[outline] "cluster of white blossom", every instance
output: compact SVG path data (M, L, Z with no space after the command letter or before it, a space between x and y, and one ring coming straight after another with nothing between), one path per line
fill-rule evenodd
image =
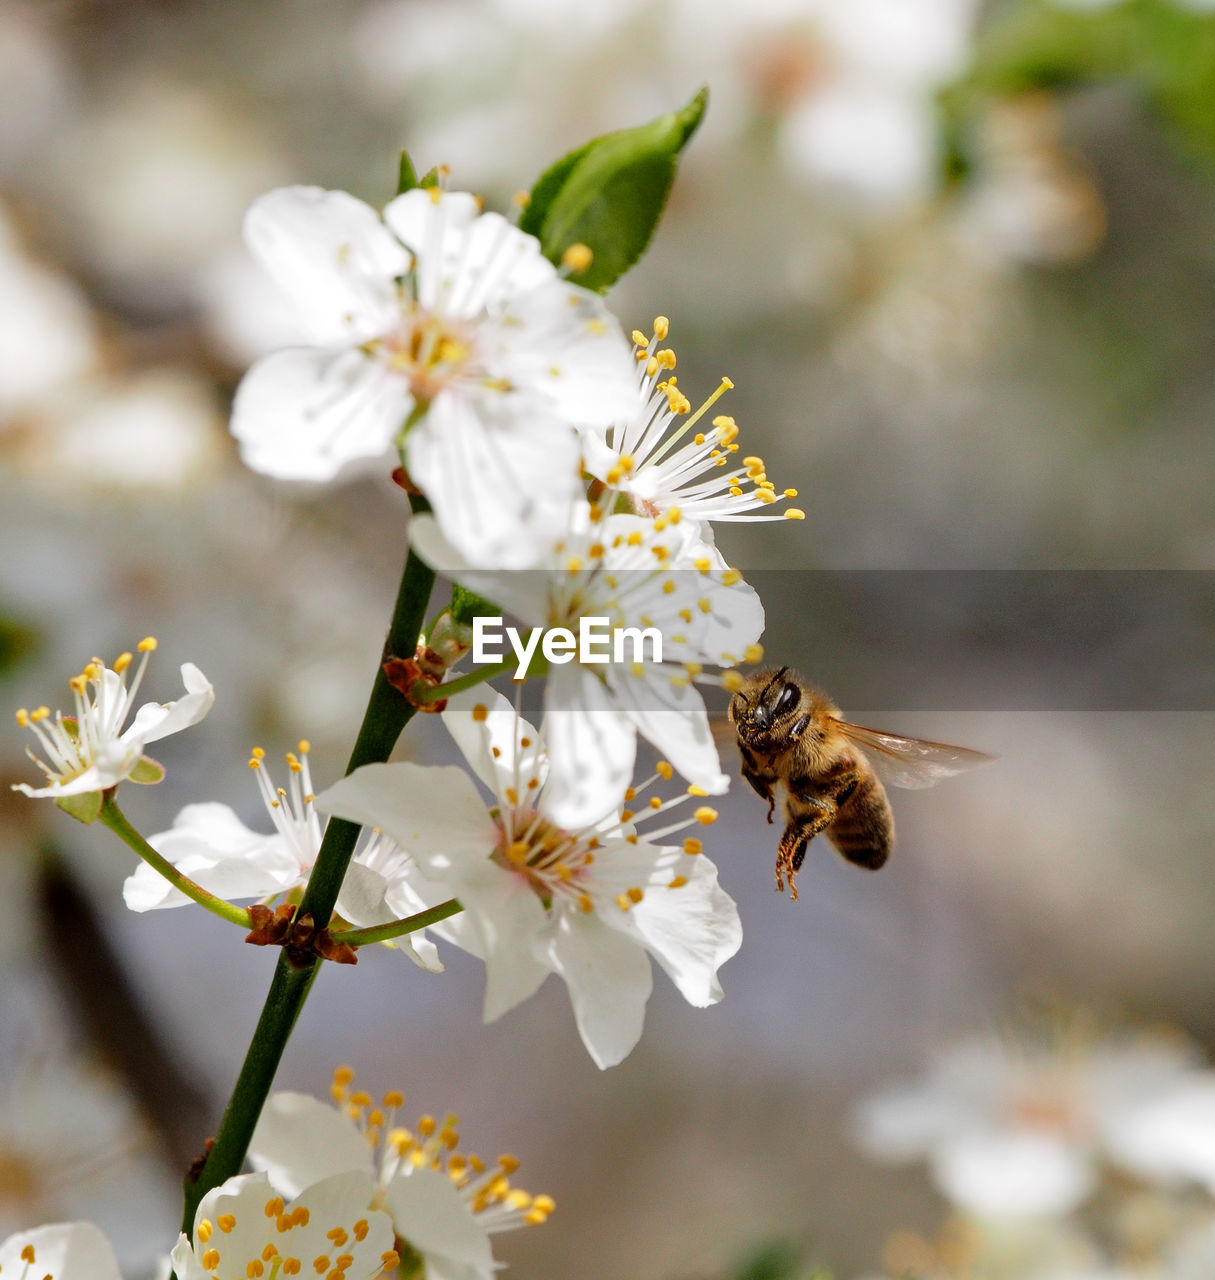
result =
M73 682L74 713L21 710L17 720L37 736L45 785L24 792L52 799L82 821L104 820L145 857L124 887L127 905L136 912L199 901L273 941L266 920L289 920L321 855L329 815L362 825L328 929L339 939L390 941L431 973L444 968L427 930L485 961L487 1021L513 1008L554 972L566 983L582 1040L600 1068L619 1063L640 1039L655 959L693 1006L721 1000L718 969L742 944L738 912L695 834L718 817L705 799L728 788L697 683L733 686L735 665L761 659L762 605L715 545L712 521L803 518L755 456L742 456L733 418L709 415L728 379L695 411L676 378L665 317L629 341L598 295L570 281L593 256L578 244L554 267L537 240L469 195L426 185L402 193L380 214L348 194L302 186L274 191L254 204L245 223L249 246L291 298L314 343L266 356L249 371L235 398L231 429L250 468L279 479L324 482L371 468L401 468L405 486L427 500L410 527L410 550L481 600L487 614L504 608L531 629L580 631L583 618L659 639L653 651L552 655L539 726L485 682L498 668L452 669L470 647L459 640L422 684L438 707L468 769L401 763L366 764L317 794L304 740L287 757L287 786L276 786L261 747L249 758L273 831L251 831L225 803L190 803L167 830L144 842L117 813L112 792L123 781L158 782L164 770L143 754L145 744L201 720L214 701L211 686L193 664L184 665L185 698L132 711L154 639L145 640L132 685L130 653L108 666L96 657ZM509 1187L510 1157L492 1166L454 1155L455 1128L423 1119L415 1136L395 1127L396 1094L379 1107L348 1089L349 1073L337 1079L338 1113L295 1094L269 1100L248 1153L259 1173L231 1178L207 1193L172 1256L178 1278L297 1272L301 1267L351 1278L391 1272L411 1249L433 1280L477 1280L494 1269L487 1232L546 1218L552 1202ZM0 1254L63 1280L81 1255L108 1256L94 1229L77 1224L12 1237ZM639 733L664 755L646 780L634 778ZM257 899L260 916L232 905L232 899ZM420 696L416 681L397 688L411 702Z

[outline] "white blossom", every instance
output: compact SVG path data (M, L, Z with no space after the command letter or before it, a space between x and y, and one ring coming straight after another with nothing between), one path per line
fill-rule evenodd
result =
M276 787L264 760L265 752L255 747L249 762L274 829L268 834L249 829L229 806L217 802L195 803L182 809L170 830L151 836L148 842L183 874L209 892L225 899L298 897L309 878L321 846L325 827L316 811L308 758L310 745L305 739L287 756L289 787ZM411 858L388 838L374 833L360 843L350 863L335 907L340 918L360 928L386 924L425 908L414 882L419 880ZM130 910L143 911L187 905L192 901L144 861L124 883L124 899ZM393 941L419 966L436 973L442 970L434 945L421 930Z
M267 1264L278 1263L278 1275L341 1275L347 1280L369 1280L392 1272L398 1262L391 1221L385 1213L371 1207L374 1183L367 1172L337 1172L301 1188L288 1202L264 1172L234 1176L205 1195L197 1208L190 1237L183 1233L171 1255L177 1280L242 1280L267 1273Z
M1095 1189L1101 1161L1117 1155L1110 1142L1124 1116L1137 1106L1164 1095L1192 1073L1192 1048L1181 1039L1114 1037L1095 1039L1087 1034L1002 1040L994 1036L967 1039L939 1053L920 1080L873 1095L857 1109L854 1127L858 1144L869 1154L892 1162L926 1159L938 1188L955 1206L982 1217L1011 1218L1066 1215L1083 1203Z
M490 1280L496 1271L490 1235L545 1221L554 1206L550 1196L529 1194L509 1182L519 1162L507 1154L488 1164L458 1150L457 1118L449 1115L441 1123L429 1115L421 1117L412 1132L397 1125L403 1094L392 1090L377 1107L367 1095L350 1089L353 1073L346 1067L335 1072L334 1107L299 1093L276 1093L267 1100L250 1144L249 1157L255 1167L266 1170L274 1183L290 1192L337 1171L348 1171L366 1179L373 1189L369 1204L390 1215L396 1235L406 1248L403 1270L409 1265L407 1249L419 1256L424 1280Z
M143 655L128 689L127 674L133 656L128 652L119 656L111 670L96 656L69 684L75 697L75 714L51 713L47 706L17 712L18 724L33 731L46 759L27 752L46 776L46 786L39 788L17 783L13 787L29 796L63 798L103 791L128 778L137 782L159 781L163 774L161 767L143 755L145 745L200 722L215 701L212 687L198 667L188 663L180 668L186 696L164 704L148 702L139 708L130 724L124 730L156 641L148 636L137 647Z
M606 431L584 432L585 466L610 492L608 499L618 508L622 499L635 514L669 520L685 520L702 527L703 536L710 539L709 522L751 519L803 519L805 512L788 506L769 512L785 499L796 497L796 489L776 491L759 456L749 455L737 462L739 429L732 418L719 414L701 430L689 435L731 382L724 378L718 390L695 412L672 371L676 364L673 350L657 346L668 334L668 320L658 316L650 339L637 330L633 335L638 366L638 396L631 415L610 425Z
M249 467L284 479L329 480L351 466L379 465L402 440L409 477L425 491L448 538L470 558L484 564L511 566L528 563L533 548L557 537L579 482L579 446L573 423L604 424L626 410L633 392L627 348L615 322L596 295L566 282L540 252L539 243L467 194L417 188L394 199L380 216L345 192L295 186L271 192L253 205L245 222L250 249L293 300L315 343L266 356L249 371L237 394L231 427Z
M43 1226L13 1235L0 1244L0 1273L6 1277L57 1280L122 1280L111 1245L99 1228L88 1222L71 1222Z
M741 928L733 901L718 887L716 870L694 837L673 848L657 842L678 829L712 823L717 815L708 805L643 837L637 831L641 821L664 819L672 808L694 798L692 791L664 804L656 798L636 815L620 809L621 792L587 825L566 824L553 810L554 761L550 744L499 695L488 689L453 695L443 717L472 768L494 797L488 806L464 770L397 763L364 766L317 797L322 810L384 830L412 854L431 880L448 885L465 909L437 930L484 960L486 967L485 1020L491 1021L531 995L550 972L565 981L583 1042L600 1068L622 1061L639 1039L652 980L647 952L655 957L690 1003L704 1007L722 998L716 972L741 944ZM658 773L669 780L674 770L664 761Z
M491 574L472 569L444 539L435 523L423 517L414 522L413 544L421 556L474 591L504 607L530 627L565 628L577 635L582 617L604 618L610 631L658 631L662 638L662 662L631 647L603 662L585 663L576 660L552 666L545 687L545 733L552 761L547 804L553 820L574 827L599 819L632 779L638 732L648 739L688 781L713 795L728 789L703 702L694 684L706 665L731 666L763 656L757 643L763 627L763 606L737 570L726 567L718 553L678 518L655 521L631 515L607 515L592 505L588 519L575 519L573 531L552 549L541 567L525 572Z

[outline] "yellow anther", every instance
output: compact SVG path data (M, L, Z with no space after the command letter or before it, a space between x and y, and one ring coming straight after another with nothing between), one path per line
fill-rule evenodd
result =
M217 1216L216 1224L222 1233L227 1234L233 1230L236 1224L235 1215L228 1213Z
M729 490L730 495L736 497L742 496L742 489L733 484Z
M116 673L120 674L126 670L132 660L132 655L128 650L117 657L112 666L112 670Z
M665 340L669 332L669 321L667 317L661 315L656 317L653 324L654 334L658 340Z
M203 1219L199 1224L197 1230L197 1234L199 1241L205 1244L209 1241L213 1233L214 1228L212 1222L208 1219Z
M404 1155L413 1145L413 1136L407 1129L397 1128L390 1131L385 1141L387 1146L394 1150L398 1156Z
M626 789L623 799L627 802L632 802L636 797L637 793L635 789L631 786Z
M726 586L731 586L735 585L742 580L741 572L735 568L729 568L722 574L721 583Z
M203 1254L201 1260L202 1265L205 1270L212 1271L218 1267L220 1260L220 1254L218 1250L214 1248L209 1248Z
M370 1096L367 1092L361 1090L352 1094L349 1100L351 1105L360 1109L370 1106L372 1100Z
M265 1268L263 1262L259 1259L252 1259L246 1265L246 1274L247 1280L257 1280L265 1274Z
M652 553L659 562L663 562L668 558L670 551L668 547L661 545L656 545L651 548Z
M621 822L629 822L635 815L632 810L626 808L621 811Z
M687 794L694 797L703 798L709 794L705 789L694 784L688 786L687 790Z
M764 650L762 644L754 643L746 647L743 652L743 661L748 664L753 664L762 661L764 656Z
M643 540L642 533L638 530L634 530L629 533L626 541L628 546L640 546Z
M764 506L776 501L775 495L766 489L758 488L752 496Z
M749 468L754 467L763 468L764 464L761 457L754 455L749 455L743 458L743 464Z
M349 1238L348 1234L344 1228L339 1226L332 1229L326 1233L326 1238L330 1240L336 1248L342 1248L347 1242Z
M381 1261L386 1272L390 1272L396 1268L400 1262L400 1254L395 1250L387 1250L381 1256Z
M344 1270L352 1265L354 1261L354 1256L348 1253L343 1253L334 1260L334 1266L339 1269Z
M512 1189L508 1194L505 1201L506 1207L517 1211L530 1208L532 1201L531 1195L522 1189Z
M694 437L693 441L696 446L701 446L706 442L706 438L703 433L697 433Z
M643 900L644 894L642 888L634 886L627 889L626 894L629 900L634 904L638 904Z
M37 723L49 718L51 714L49 707L42 705L29 714L32 722Z
M590 247L582 243L576 243L567 247L562 255L562 265L572 272L578 274L585 272L590 266L593 260L593 252Z
M700 598L697 603L699 608L702 613L707 614L711 613L711 602L706 598Z
M668 888L673 889L685 886L688 882L687 878L681 875L677 875L668 883Z
M668 525L668 521L665 515L656 518L654 522L654 528L656 532L664 532Z
M437 1128L437 1124L435 1118L428 1114L422 1116L418 1122L418 1130L423 1138L428 1138L434 1135Z
M615 900L617 905L622 912L628 912L631 908L632 904L626 895L622 894L616 896Z
M784 513L784 518L788 519L801 520L805 520L805 512L797 508L787 508Z
M667 509L666 515L671 524L678 525L682 518L682 513L679 507L674 506Z
M21 728L29 728L31 721L29 713L27 709L19 709L16 713L16 721Z
M301 755L307 755L310 751L310 741L306 739L301 739L297 745L297 749Z
M721 680L722 687L731 693L737 693L742 686L743 680L741 674L736 671L727 671L722 673Z
M303 1266L299 1258L293 1257L287 1257L283 1262L282 1270L285 1275L299 1275Z
M472 717L474 721L479 723L487 721L488 716L488 709L486 705L482 703L478 703L473 706Z
M368 1125L378 1127L382 1126L385 1121L385 1117L383 1111L376 1107L368 1113L367 1120Z
M649 804L650 808L654 810L660 809L662 806L662 799L656 796L650 799Z
M330 1264L329 1259L326 1255L319 1255L313 1262L313 1267L316 1272L320 1274L328 1270Z
M643 332L635 328L631 333L631 338L634 345L640 348L646 348L649 340Z
M530 203L531 196L529 192L521 190L517 190L511 197L511 203L516 207L521 209L527 207Z
M584 893L579 895L578 902L578 906L583 913L587 913L591 912L593 905L591 898Z
M505 798L513 805L517 805L519 799L517 790L513 787L509 787L505 789Z
M616 465L622 470L624 474L628 474L632 472L634 465L634 457L630 454L624 454L619 457Z
M703 806L696 809L694 817L697 822L702 825L710 825L716 821L718 817L717 811L708 806Z
M255 745L251 750L251 755L258 760L264 759L266 753L264 749Z
M353 1081L355 1074L354 1070L348 1066L341 1065L334 1069L333 1078L333 1084L339 1087L344 1087L349 1085Z
M689 662L684 664L685 672L694 679L703 673L703 665L698 662Z
M150 652L155 650L158 645L158 641L153 636L149 636L141 640L137 646L138 652Z
M783 492L785 497L790 499L798 497L798 490L795 488L786 488Z
M588 554L593 558L598 559L603 557L606 553L606 549L603 543L599 542L594 542L588 550Z
M264 1207L264 1213L267 1218L275 1218L285 1210L285 1204L281 1197L276 1197L267 1201Z
M268 1262L279 1256L277 1247L271 1241L264 1246L261 1256L264 1261Z
M579 572L583 567L581 559L576 556L571 556L567 562L567 571L571 573Z
M537 777L531 777L526 784L528 790L531 791L538 789L540 782Z
M687 837L683 842L683 849L686 854L693 856L701 854L703 850L703 846L701 841L693 837Z
M693 561L693 566L702 574L707 574L710 570L712 566L711 560L707 557L700 557Z

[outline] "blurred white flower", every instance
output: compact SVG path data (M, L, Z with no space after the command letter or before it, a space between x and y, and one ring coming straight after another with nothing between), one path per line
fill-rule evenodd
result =
M196 1212L191 1236L181 1235L171 1257L178 1280L243 1280L265 1274L268 1263L279 1262L271 1274L300 1275L304 1267L313 1274L339 1274L349 1280L369 1280L392 1272L400 1259L395 1251L392 1223L387 1215L371 1207L374 1183L369 1173L339 1172L303 1187L290 1201L285 1201L264 1172L236 1176L204 1195Z
M255 898L265 900L299 892L307 884L325 832L316 810L308 760L309 744L301 740L297 753L288 753L289 788L276 787L264 762L264 752L256 747L249 762L274 829L269 835L249 829L228 805L216 802L188 804L178 815L171 829L149 837L149 843L182 873L208 891L225 899ZM361 928L386 923L423 908L408 880L413 860L383 836L373 835L357 849L348 868L336 906L338 915ZM122 886L127 907L137 912L188 905L191 900L143 861ZM420 931L395 941L417 965L433 972L443 971L433 943Z
M652 981L647 951L656 958L691 1004L704 1007L722 998L716 971L741 945L741 928L733 901L718 887L716 868L701 854L698 840L667 848L655 842L686 826L712 823L716 813L706 807L643 838L636 829L643 819L661 819L689 795L664 804L655 799L637 818L620 808L622 793L603 785L597 819L583 826L568 825L554 814L550 799L555 760L536 730L491 689L469 691L452 697L443 717L473 770L495 797L488 808L463 770L398 764L365 765L318 797L318 806L341 817L382 828L413 855L432 881L450 886L465 910L439 927L439 931L486 962L485 1020L493 1020L532 994L550 972L565 980L583 1042L600 1068L621 1062L639 1040Z
M1215 1071L1196 1071L1155 1095L1135 1102L1112 1119L1107 1137L1111 1158L1138 1175L1169 1186L1194 1180L1215 1194Z
M465 193L417 189L395 198L380 216L348 194L295 186L270 193L253 205L245 222L248 244L311 325L313 346L289 349L262 359L244 378L234 404L232 427L248 466L283 479L329 480L353 465L381 465L404 434L404 456L411 478L425 491L449 540L479 564L523 566L560 533L578 486L578 442L572 423L605 424L631 404L633 378L623 337L596 295L564 282L531 238Z
M25 257L0 210L0 431L11 423L14 416L35 406L39 401L93 368L100 356L93 314L82 291L66 276Z
M872 1096L856 1110L853 1128L858 1145L868 1154L887 1161L926 1160L938 1188L955 1206L982 1217L1013 1218L1067 1214L1079 1206L1095 1188L1101 1161L1114 1155L1110 1139L1131 1109L1168 1092L1193 1071L1194 1050L1181 1038L1029 1039L1010 1041L991 1036L965 1040L940 1053L919 1081Z
M490 1280L498 1267L492 1256L491 1235L523 1226L543 1223L555 1205L548 1195L533 1196L509 1183L519 1163L508 1155L487 1166L478 1157L458 1152L457 1118L449 1115L440 1126L432 1116L422 1116L412 1133L397 1125L403 1095L390 1091L376 1107L367 1095L349 1090L353 1074L347 1067L337 1069L333 1091L337 1108L298 1093L276 1093L267 1100L250 1144L249 1159L256 1168L266 1170L274 1183L290 1193L336 1171L351 1171L369 1179L374 1189L370 1205L389 1214L407 1264L420 1264L424 1280Z
M47 760L28 752L47 778L47 786L35 789L27 784L14 784L14 788L29 796L61 798L105 790L130 777L134 781L159 781L164 771L142 754L145 745L198 723L208 713L215 699L212 687L198 667L186 662L181 669L186 696L168 704L144 703L124 731L156 641L148 637L137 646L143 657L128 690L125 676L133 655L124 652L109 670L99 658L92 659L82 673L69 682L75 697L75 713L65 716L44 706L17 714L18 724L33 731Z
M226 448L213 384L181 365L151 369L144 372L80 380L40 405L38 412L29 416L12 450L24 473L42 486L72 486L73 490L171 492L201 488L218 470Z
M49 1280L121 1280L117 1261L109 1242L97 1227L86 1221L47 1225L13 1235L0 1244L0 1272L18 1277L45 1277Z
M578 636L582 617L605 619L608 629L658 632L662 640L662 662L634 651L589 664L576 660L554 665L545 682L545 732L553 764L546 804L555 821L574 827L598 820L632 779L638 732L648 739L685 778L708 793L720 794L728 788L695 679L721 679L702 675L704 665L727 666L758 659L764 611L757 595L689 523L604 513L593 505L587 517L575 516L573 529L535 570L496 574L473 569L444 540L435 522L424 516L413 521L412 544L423 558L535 628L566 628Z
M80 251L96 273L134 305L154 312L191 302L200 268L237 241L241 214L255 194L281 179L280 162L260 140L250 116L204 91L176 83L154 73L134 82L124 77L118 97L77 118L46 150L41 184L63 212Z

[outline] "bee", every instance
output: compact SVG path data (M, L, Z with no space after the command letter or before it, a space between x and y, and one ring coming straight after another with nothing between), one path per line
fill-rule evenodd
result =
M811 840L822 831L847 861L874 871L886 863L895 839L893 814L885 789L866 753L870 751L892 785L917 789L993 759L984 753L942 743L899 736L847 723L832 700L786 667L760 669L742 677L728 710L742 760L741 775L768 805L768 823L773 823L778 787L783 787L785 827L779 843L775 872L778 891L783 892L787 881L793 900L797 900L796 878Z

